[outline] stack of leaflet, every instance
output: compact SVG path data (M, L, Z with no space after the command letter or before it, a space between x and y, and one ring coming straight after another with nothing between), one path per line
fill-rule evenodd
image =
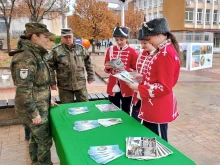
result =
M109 145L107 146L91 146L88 152L88 153L92 159L98 163L103 164L105 164L123 155L124 153L124 152L120 150L118 145Z
M86 131L84 130L89 130L100 126L100 123L99 125L98 120L84 120L82 121L76 121L74 124L74 125L73 129L79 132Z
M92 120L88 120L76 121L74 124L74 125L73 129L79 132L80 132L96 128L100 126L100 124L104 126L105 127L106 127L122 123L122 119L120 118L108 118L104 119Z
M129 158L141 160L146 159L144 160L153 159L157 159L163 157L165 157L173 153L173 152L166 147L162 144L157 141L156 138L138 137L130 137L126 138L126 156Z
M118 107L111 103L107 104L98 104L94 105L102 112L105 112L116 111L120 110Z
M87 106L83 106L85 107L79 107L69 108L68 111L69 114L74 115L85 113L90 111L89 110Z
M112 126L113 125L122 123L122 119L120 118L108 118L104 119L98 119L98 123L104 126L105 127Z

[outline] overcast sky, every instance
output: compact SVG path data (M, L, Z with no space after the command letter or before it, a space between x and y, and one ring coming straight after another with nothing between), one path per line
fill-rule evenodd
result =
M113 8L117 8L118 6L118 4L115 4L109 3L109 7ZM70 4L70 6L73 6L75 2L75 0L72 0ZM72 15L70 14L74 11L71 11L71 12L66 15ZM72 7L70 7L70 10L72 10Z

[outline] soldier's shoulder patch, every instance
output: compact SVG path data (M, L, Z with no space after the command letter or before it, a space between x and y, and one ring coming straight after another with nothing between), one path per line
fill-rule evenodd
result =
M28 69L20 69L20 78L22 79L26 79L28 77L28 73L29 73Z
M76 47L77 46L84 48L85 48L82 44L76 43Z
M57 48L63 44L60 44L62 43L58 44L52 47L52 50Z

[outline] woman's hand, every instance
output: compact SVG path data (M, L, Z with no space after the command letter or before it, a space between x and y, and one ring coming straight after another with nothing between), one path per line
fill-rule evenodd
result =
M134 83L126 83L130 88L136 91L138 91L138 85L140 84Z
M107 63L104 65L106 69L112 69L112 65L111 65Z
M135 80L136 80L140 83L142 83L143 79L143 75L139 74L137 74L133 76Z

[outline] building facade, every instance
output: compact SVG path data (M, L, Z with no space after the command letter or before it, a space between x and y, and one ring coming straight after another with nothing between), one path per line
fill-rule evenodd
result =
M148 21L155 18L166 17L169 23L171 31L175 32L188 33L193 33L195 37L202 32L214 32L214 47L220 47L220 0L133 0L134 9L144 9L146 16L146 21Z
M58 35L60 35L60 30L62 27L62 22L63 20L61 12L65 13L68 12L63 9L61 11L61 5L66 4L67 4L66 0L62 0L54 4L53 3L53 0L45 0L40 6L41 9L50 10L47 14L43 16L43 18L40 22L45 24L47 25L49 30L55 34ZM15 37L20 35L24 33L23 32L25 28L25 24L29 22L30 22L30 14L26 16L22 15L18 16L19 15L15 14L14 15L11 21L10 32L12 37ZM0 37L6 36L6 27L5 22L3 18L4 16L1 10L0 11ZM11 7L11 1L9 0L3 0L3 3L6 9L6 10L10 11ZM15 12L16 13L16 7L18 7L20 5L24 5L22 0L16 0L14 4L15 7L14 8ZM27 7L23 10L29 10L29 8ZM51 8L52 3L53 5L52 7ZM36 6L39 7L39 6L40 5ZM1 3L0 5L1 7Z

